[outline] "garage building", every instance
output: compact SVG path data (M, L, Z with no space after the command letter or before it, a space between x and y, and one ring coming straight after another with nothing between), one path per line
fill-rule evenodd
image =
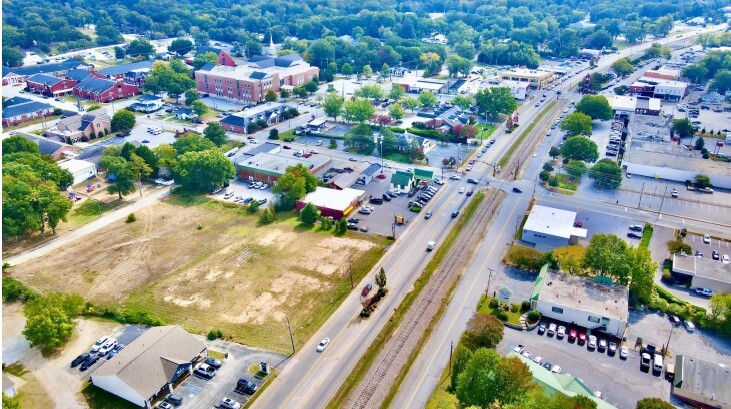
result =
M531 306L539 311L543 316L586 328L590 331L600 331L618 338L622 338L628 323L628 309L629 291L627 287L613 284L610 278L599 276L593 278L577 276L548 270L548 266L544 266L537 279L531 297Z
M572 243L576 243L579 238L586 238L587 234L587 230L582 228L574 227L574 222L576 218L576 212L574 212L538 205L534 205L527 220L523 227L522 240L536 245L536 248L543 249L550 249L567 246Z
M60 168L68 170L72 175L74 180L72 185L75 185L97 176L97 169L94 163L83 160L72 159L70 160L58 163Z
M305 207L307 203L312 203L320 211L322 216L338 219L345 217L355 208L365 200L365 192L357 189L345 188L341 190L332 189L321 187L317 187L315 191L307 194L305 198L299 201L296 206L297 211L301 211Z
M708 288L718 293L727 293L731 292L731 264L726 264L709 258L688 256L684 255L674 254L672 272L677 275L681 275L691 277L691 288Z
M722 366L718 363L707 362L684 355L677 355L675 359L675 373L672 388L672 394L676 397L697 407L731 409L731 371L728 367Z
M95 370L90 380L94 385L141 407L151 408L151 401L159 395L164 395L173 392L173 384L187 374L192 374L193 362L207 356L207 349L202 339L188 333L179 326L163 326L150 328L111 359L106 361Z

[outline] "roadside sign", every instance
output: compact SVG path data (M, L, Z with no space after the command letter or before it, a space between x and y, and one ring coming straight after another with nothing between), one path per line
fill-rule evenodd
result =
M260 369L262 373L269 374L269 368L267 363L265 362L260 362Z
M498 302L501 303L505 302L509 305L510 305L510 301L513 293L512 289L511 291L507 286L502 286L498 288Z

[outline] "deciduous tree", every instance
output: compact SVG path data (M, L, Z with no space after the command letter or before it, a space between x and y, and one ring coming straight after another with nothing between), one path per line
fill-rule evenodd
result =
M571 160L565 167L567 173L574 177L579 178L588 171L588 169L585 163L581 161L577 160Z
M121 109L113 114L111 124L111 128L112 132L128 132L132 130L136 123L136 119L135 115L131 112L125 109Z
M395 101L399 101L405 94L405 90L402 85L397 84L393 84L389 92L388 97L393 100Z
M419 103L424 106L431 106L435 105L438 101L438 100L435 94L430 91L423 91L419 94L418 99Z
M105 155L102 159L102 166L107 169L107 178L111 180L111 182L107 189L112 194L117 193L121 200L123 195L127 195L135 190L133 174L130 165L125 158L118 156L109 156Z
M591 134L592 130L592 119L587 115L580 112L575 112L566 116L560 123L560 129L566 131L568 136L587 135Z
M568 246L559 248L553 250L552 255L562 270L574 275L579 275L584 272L585 250L582 246Z
M482 113L491 118L496 118L501 114L510 115L517 109L517 104L509 87L493 87L491 88L485 88L481 90L474 96L480 113Z
M576 136L568 139L561 148L561 153L563 157L572 160L587 162L595 162L598 158L598 148L595 142L594 142L588 138L581 136Z
M504 334L504 325L498 318L492 315L476 313L468 322L465 334L472 346L478 348L482 347L487 348L495 348L503 338Z
M343 112L344 102L345 104L344 98L336 93L328 93L324 98L322 103L323 109L326 115L332 117L336 122L338 116Z
M613 118L613 111L606 97L602 95L584 95L580 101L576 106L576 111L588 115L592 119L596 119L604 121L609 120Z
M372 104L366 98L356 98L356 99L345 102L345 120L352 122L357 122L361 123L370 120L375 114L375 110Z
M630 264L627 258L627 243L617 236L612 234L595 234L591 239L585 254L585 267L592 269L597 274L613 278L623 285L628 285L631 275Z
M175 170L175 181L180 184L183 189L193 192L207 192L215 188L223 185L235 171L232 163L223 153L216 149L210 149L206 150L186 152L178 157L178 164Z
M194 101L200 100L201 97L199 92L195 89L189 89L184 92L185 101L184 101L186 106L190 106Z
M520 403L524 398L532 379L532 375L528 367L516 357L508 358L501 358L494 349L479 348L475 351L464 370L458 377L456 393L461 405L465 407L473 405L484 408L494 404L505 405Z
M672 409L676 407L659 398L645 398L637 402L636 409Z
M319 212L317 208L311 203L307 203L300 212L300 217L303 222L308 225L314 225L315 221L319 218Z
M397 103L395 103L389 106L389 116L395 121L400 121L405 116L405 112L401 105Z
M593 166L592 166L588 172L589 178L593 180L597 186L615 189L621 185L622 179L622 169L617 164L617 163L609 159L601 159Z
M228 137L225 129L217 122L210 122L206 127L203 132L204 137L212 142L216 147L220 147L228 141Z

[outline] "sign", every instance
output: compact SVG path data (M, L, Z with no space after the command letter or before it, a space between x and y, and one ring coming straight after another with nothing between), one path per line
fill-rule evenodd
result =
M268 365L266 362L260 362L260 370L262 373L269 374L269 370Z
M512 289L511 291L507 286L502 286L498 288L498 294L497 296L499 304L504 302L510 305L510 301L513 293Z

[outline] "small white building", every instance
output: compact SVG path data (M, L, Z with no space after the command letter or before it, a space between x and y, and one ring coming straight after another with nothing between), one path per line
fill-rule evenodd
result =
M731 292L731 264L725 264L719 261L713 260L711 258L697 257L686 255L673 254L673 258L672 273L679 274L692 277L691 282L691 288L708 288L719 293L727 293Z
M569 244L578 242L578 238L586 238L588 230L573 226L576 218L576 212L569 211L538 205L534 205L523 228L522 235L522 240L530 243L534 243L538 249L550 249L567 246Z
M628 323L629 289L625 286L613 284L610 278L599 276L592 278L573 275L548 270L547 264L541 271L536 281L531 297L531 306L537 310L545 317L561 321L567 324L583 327L590 331L599 331L615 337L622 338Z
M72 159L72 160L57 163L60 168L68 170L72 175L74 179L73 184L74 185L81 183L89 179L91 179L97 176L97 169L95 164L89 161Z
M509 88L514 98L518 100L522 100L526 99L530 86L530 82L516 81L508 80L504 80L500 82L500 86Z

